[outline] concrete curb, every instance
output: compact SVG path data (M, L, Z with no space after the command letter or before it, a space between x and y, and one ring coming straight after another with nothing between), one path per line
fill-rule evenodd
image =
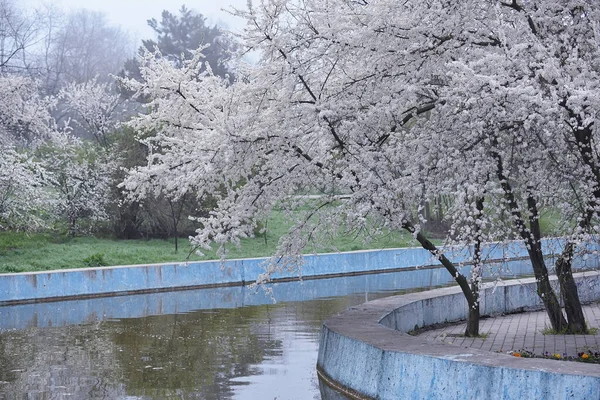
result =
M317 367L320 375L327 382L344 389L346 393L360 399L501 399L600 399L600 368L595 364L590 364L540 359L526 359L495 353L432 342L405 332L428 325L466 319L467 305L458 286L376 300L350 309L326 321L322 327ZM481 310L483 316L544 309L535 291L535 279L530 278L485 285L483 292ZM575 273L582 302L600 301L600 271Z

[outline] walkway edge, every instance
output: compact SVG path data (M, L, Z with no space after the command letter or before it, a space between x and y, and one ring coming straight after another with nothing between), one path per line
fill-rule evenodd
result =
M322 327L317 367L320 374L348 393L357 393L356 399L479 399L486 398L519 399L529 398L560 399L575 398L600 399L600 370L596 364L514 357L508 355L437 343L407 333L414 329L433 324L462 320L466 318L467 305L459 288L452 287L375 300L350 309L326 321ZM535 290L535 279L529 278L486 285L482 292L482 316L543 309ZM594 271L575 274L582 302L600 301L600 272ZM552 284L557 284L555 277Z

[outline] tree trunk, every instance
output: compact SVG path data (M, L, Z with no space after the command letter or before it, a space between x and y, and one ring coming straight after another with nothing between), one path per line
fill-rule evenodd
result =
M594 122L586 124L580 115L568 107L566 99L562 99L561 104L568 112L571 118L577 121L577 125L572 129L573 137L577 144L577 148L584 164L588 166L594 185L592 196L588 199L583 215L578 224L579 229L584 232L589 230L590 224L596 213L600 199L600 172L597 159L593 149L595 149L593 130ZM560 286L561 294L568 320L567 333L582 334L588 333L577 288L572 275L572 261L575 243L568 241L556 263L556 271Z
M479 293L477 290L476 302L469 305L469 309L467 323L464 336L468 337L477 337L480 335L479 330L480 313L479 298Z
M563 331L567 328L567 323L561 309L561 307L557 297L551 286L546 266L544 262L539 242L535 243L530 239L528 243L527 243L529 255L537 284L537 294L541 299L551 323L552 329L558 332Z
M468 305L469 309L468 312L467 323L464 335L467 337L478 337L480 334L479 330L480 312L480 303L479 280L481 273L481 269L480 262L476 260L472 268L471 285L471 291L473 295L473 300ZM476 248L476 255L478 250Z
M170 212L171 222L173 226L173 232L175 248L175 252L178 252L178 230L177 228L178 222L174 208L172 199L168 199L168 203L170 208Z
M477 336L479 331L479 318L478 299L476 301L468 281L464 275L460 274L452 262L430 241L419 231L416 235L416 239L424 249L428 251L437 258L455 280L461 289L469 306L469 316L471 319L467 325L467 327L477 325L476 332L470 331L467 328L466 336ZM413 235L415 234L416 230L410 222L405 221L401 227ZM475 320L475 315L471 316L471 305L477 305L477 314Z
M553 329L558 332L566 329L567 323L561 309L557 296L551 286L548 271L543 256L543 252L541 246L541 231L539 223L539 213L537 208L537 204L531 190L528 190L527 197L527 203L529 215L530 230L522 229L521 235L526 244L534 272L537 282L537 291L544 304Z
M178 238L179 234L178 229L178 225L181 219L182 211L185 203L187 192L178 200L167 199L170 207L172 224L173 224L173 230L175 242L175 252L178 252ZM178 206L179 206L178 210L175 210L174 201L178 201Z
M427 222L431 224L431 206L429 201L425 201L423 205L423 217Z
M528 229L522 216L519 207L509 180L504 174L502 159L499 153L491 149L491 155L496 159L496 174L502 188L504 196L514 221L516 230L525 243L537 284L537 293L543 303L552 326L553 330L560 331L566 329L567 324L562 312L558 299L550 284L547 268L544 261L541 247L539 221L536 202L530 190L527 194L527 201L530 225L531 229ZM497 141L494 139L492 144L497 145Z
M470 337L475 337L479 336L480 304L480 294L479 290L482 279L483 268L482 265L482 240L481 231L479 223L480 219L483 214L484 206L484 197L478 197L476 200L476 207L477 211L476 220L476 239L474 244L473 265L471 269L470 283L473 296L473 303L469 305L469 310L466 329L465 330L465 336Z
M437 198L436 205L436 218L437 222L441 223L442 222L444 218L442 205L443 203L442 197L440 194Z
M178 233L177 226L175 226L174 230L175 246L175 251L177 254L178 250Z
M76 235L77 230L76 228L77 218L73 217L71 217L69 218L69 222L68 235L71 237L75 237Z
M574 242L568 241L556 263L556 271L560 286L562 300L564 304L568 322L567 325L567 333L576 334L587 334L588 332L576 284L573 277L572 270L572 261L574 250Z

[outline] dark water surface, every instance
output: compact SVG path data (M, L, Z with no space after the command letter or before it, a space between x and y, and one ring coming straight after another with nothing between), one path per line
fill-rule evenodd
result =
M318 399L322 399L315 368L320 328L323 320L351 306L381 297L449 283L449 275L442 269L422 270L277 284L272 287L276 303L260 289L256 291L245 287L220 288L72 301L0 307L0 399ZM323 395L328 398L342 399L337 395Z

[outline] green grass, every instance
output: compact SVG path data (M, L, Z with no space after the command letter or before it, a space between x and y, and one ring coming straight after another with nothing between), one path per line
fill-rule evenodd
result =
M114 240L89 237L80 237L69 239L37 234L29 235L22 233L0 232L0 273L13 272L38 271L97 266L101 264L110 265L120 265L154 263L185 260L188 254L184 251L174 252L174 246L171 242L160 240ZM199 257L190 257L195 260Z
M175 253L174 240L116 240L92 237L77 237L73 238L44 234L31 234L12 232L0 232L0 273L55 270L113 265L126 265L171 262L192 261L217 259L216 251L206 252L205 256L201 257L194 253L187 238L180 238L179 243L179 251ZM256 237L243 240L240 248L230 245L228 258L241 258L264 257L273 254L280 238L287 230L289 226L281 214L275 212L266 224L267 232ZM392 232L375 237L365 244L364 235L344 235L334 238L331 243L337 251L345 251L413 246L417 245L410 235L397 232ZM333 252L331 246L326 248L317 246L306 250L310 252Z
M204 260L217 259L215 251L207 252L202 258L193 252L187 238L179 239L179 252L174 251L174 240L116 240L92 237L79 237L73 238L47 234L32 234L9 232L0 232L0 273L53 270L111 265L126 265ZM241 247L229 246L228 258L242 258L265 257L274 254L280 237L286 233L290 225L281 211L274 211L266 223L267 231L254 238L242 240ZM326 247L312 246L306 252L351 251L365 249L377 249L418 246L417 242L405 232L388 232L365 241L365 235L341 235L332 239L330 245ZM557 218L556 213L548 213L543 215L540 221L545 232L551 232ZM440 244L442 240L431 240L436 244Z
M546 211L541 213L539 221L541 230L544 235L551 235L560 234L560 229L564 227L564 222L561 220L560 211L553 209Z

